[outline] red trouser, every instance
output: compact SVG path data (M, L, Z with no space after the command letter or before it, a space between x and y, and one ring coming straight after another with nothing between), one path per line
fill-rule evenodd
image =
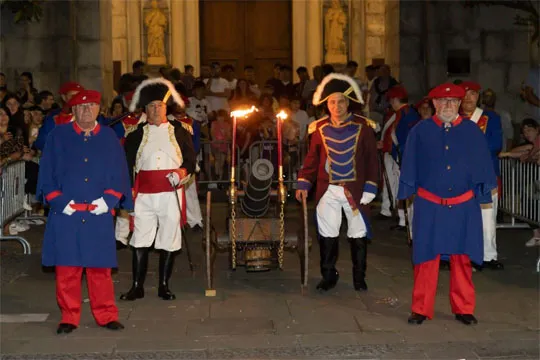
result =
M114 288L110 268L86 268L86 275L91 311L98 325L102 326L112 321L118 321L118 309L115 302ZM56 266L56 298L62 314L61 323L79 325L81 310L81 300L82 267L66 266Z
M472 266L468 255L450 255L450 301L453 314L473 314L475 307L475 292L472 280ZM430 319L433 319L435 298L438 280L440 255L434 259L414 266L414 283L412 305L412 312L426 316Z

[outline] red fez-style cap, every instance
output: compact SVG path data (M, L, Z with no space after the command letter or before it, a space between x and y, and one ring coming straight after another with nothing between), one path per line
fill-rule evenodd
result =
M417 109L421 107L424 104L429 104L431 100L430 99L430 98L426 96L427 97L425 97L417 103L415 104L415 108Z
M100 104L101 100L101 96L100 92L93 90L82 90L71 98L67 105L71 107L78 105L91 103Z
M481 87L480 84L477 83L472 81L466 81L462 82L458 85L461 87L466 91L470 90L475 91L480 91Z
M67 94L68 92L73 91L81 91L85 88L78 83L74 82L67 82L63 84L62 85L58 92L61 95Z
M462 99L465 95L465 90L460 86L450 83L444 83L434 88L429 92L428 96L430 99L445 98L457 98Z
M397 86L394 86L388 90L386 95L387 99L395 98L400 99L404 99L408 97L407 91L404 87L400 85L395 85Z
M125 100L127 101L131 101L134 95L135 91L133 91L126 93L124 96Z

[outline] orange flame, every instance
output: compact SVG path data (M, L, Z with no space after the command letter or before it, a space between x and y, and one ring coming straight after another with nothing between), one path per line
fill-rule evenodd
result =
M230 113L230 116L239 118L242 117L246 117L253 112L258 111L258 109L254 106L253 106L249 109L241 109L235 110Z
M286 119L287 119L288 116L286 112L282 110L275 116L278 118L282 120L282 121Z

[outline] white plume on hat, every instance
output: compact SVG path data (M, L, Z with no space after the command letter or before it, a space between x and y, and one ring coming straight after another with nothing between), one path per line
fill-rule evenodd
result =
M321 97L323 93L326 86L333 80L338 80L348 82L358 100L357 103L364 104L362 93L357 82L352 78L344 74L335 73L331 73L324 78L318 86L313 96L312 101L313 105L318 105L326 100L328 96L323 99Z
M142 89L148 86L157 85L163 85L167 87L174 102L181 106L182 108L186 107L180 95L176 90L174 86L170 81L160 77L160 78L147 79L141 82L137 87L134 94L130 104L129 111L133 112L137 109L141 94Z

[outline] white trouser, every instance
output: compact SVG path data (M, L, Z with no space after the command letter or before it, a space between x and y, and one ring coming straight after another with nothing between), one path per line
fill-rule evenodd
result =
M318 227L319 233L321 237L338 237L342 219L342 208L345 213L348 224L347 236L350 238L361 238L366 236L367 232L366 225L361 214L354 215L351 207L344 193L344 187L333 185L329 185L327 190L318 203L316 210Z
M130 241L130 245L136 248L143 248L150 247L155 241L154 248L171 252L179 250L181 246L180 213L178 203L174 192L164 192L153 194L138 194L135 203L134 231ZM180 201L182 201L182 189L177 191Z
M392 197L394 201L392 205L396 206L396 201L399 184L400 170L399 166L395 161L392 156L388 153L384 153L383 159L384 163L384 167L383 171L385 171L387 175ZM383 190L382 195L381 214L385 216L392 216L390 209L391 205L390 200L388 193L388 187L385 180L383 178ZM399 223L400 226L405 226L405 218L403 209L398 209Z
M130 223L129 219L127 219L118 215L116 218L115 234L116 240L127 246L128 244L128 238L130 231Z
M186 211L187 221L188 225L192 228L197 225L202 226L202 217L200 205L197 192L197 188L195 178L193 175L192 178L185 186L186 188Z
M483 230L484 252L484 261L498 260L497 259L496 228L497 218L498 198L498 194L492 194L492 206L490 207L484 206L481 211L482 215Z

